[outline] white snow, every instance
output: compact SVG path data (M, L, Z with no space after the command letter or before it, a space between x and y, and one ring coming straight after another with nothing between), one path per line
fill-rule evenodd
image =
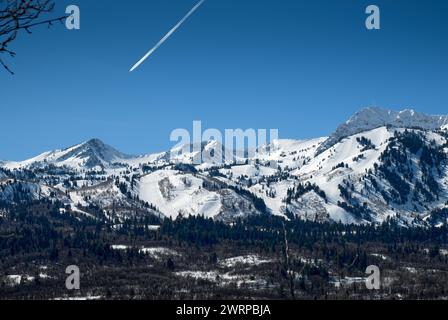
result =
M370 254L375 257L381 258L383 260L387 260L390 259L386 256L382 254L374 253Z
M338 127L334 134L319 148L318 153L322 152L331 147L342 139L349 136L374 129L379 127L388 126L399 128L419 128L427 130L434 130L439 129L448 122L448 116L431 116L419 113L409 109L397 112L376 107L370 107L361 110L354 115L344 124Z
M185 174L172 170L161 170L145 176L140 181L139 198L153 204L165 215L174 218L181 214L185 216L192 215L202 215L206 217L214 217L220 213L221 209L221 196L217 193L208 191L202 187L203 180L196 177L190 174Z
M178 272L175 272L175 275L186 278L190 278L210 281L215 283L221 286L227 286L225 285L235 284L239 287L253 287L260 286L264 283L262 280L252 276L227 273L220 273L217 271L182 271Z
M23 277L20 275L7 275L6 277L6 281L7 285L11 286L12 287L20 285L22 282Z
M111 245L111 249L114 250L127 250L133 247L130 246L124 245Z
M56 298L53 300L60 301L86 301L99 300L103 299L103 296L98 296L100 295L94 296L95 295L91 295L87 296L71 297L65 296L67 297L62 297Z
M417 269L413 267L404 267L403 269L407 270L409 272L414 274L417 273Z
M180 254L176 251L168 248L160 247L144 247L139 250L140 252L151 256L157 259L159 259L165 256L180 256Z
M337 288L343 287L351 285L355 283L364 283L366 282L366 278L362 277L345 277L343 278L335 277L329 282L331 283Z
M97 139L92 139L92 140L79 144L63 150L58 150L45 152L36 157L24 161L16 162L8 162L3 166L9 170L13 170L27 168L34 165L42 166L51 164L57 167L67 167L75 169L82 169L92 160L98 160L98 165L108 165L119 162L126 162L127 160L132 159L132 157L121 153Z
M233 268L238 265L247 265L254 266L269 263L273 261L271 260L262 258L257 255L248 255L244 256L240 256L229 258L226 259L219 262L219 263L222 267Z
M180 256L180 254L176 251L175 250L163 247L135 247L142 253L148 255L156 259L160 259L166 256ZM134 248L133 246L125 245L113 245L112 244L111 249L115 250L119 250L123 251Z

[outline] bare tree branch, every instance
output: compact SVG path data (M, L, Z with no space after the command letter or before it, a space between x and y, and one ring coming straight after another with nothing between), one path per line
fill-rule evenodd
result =
M0 65L2 65L7 72L14 74L12 71L2 59L1 55L5 54L10 57L14 57L16 54L13 50L9 49L10 44L17 38L18 33L23 30L31 34L31 29L37 26L46 25L49 27L55 22L61 22L68 17L64 16L49 19L41 20L42 16L52 12L54 8L54 4L53 0L0 0Z

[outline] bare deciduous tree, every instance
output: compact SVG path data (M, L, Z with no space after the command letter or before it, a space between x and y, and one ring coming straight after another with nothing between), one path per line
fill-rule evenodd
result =
M51 0L0 0L0 63L9 73L14 74L12 71L2 59L2 55L9 55L10 57L14 57L16 53L10 49L10 44L17 38L19 31L24 31L31 33L31 28L41 25L48 25L49 27L55 22L62 22L67 16L63 16L44 20L43 17L54 10L54 2Z

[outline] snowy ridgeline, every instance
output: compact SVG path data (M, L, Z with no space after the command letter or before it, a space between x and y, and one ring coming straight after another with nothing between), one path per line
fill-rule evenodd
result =
M265 146L261 146L253 156L237 164L220 165L205 161L200 165L192 164L196 154L184 154L172 160L170 151L137 157L124 154L96 139L67 149L48 152L24 162L0 162L0 201L12 202L20 200L59 199L64 205L60 212L72 212L82 217L96 218L100 215L117 225L136 213L175 218L179 216L199 215L229 222L237 218L266 213L290 218L294 216L313 221L334 221L346 223L380 223L390 218L398 219L403 225L442 225L448 220L447 120L447 116L428 116L409 110L397 112L376 108L367 108L357 113L335 131L330 137L305 140L276 140ZM222 152L222 145L213 140L202 145L203 150ZM92 212L91 207L100 209Z

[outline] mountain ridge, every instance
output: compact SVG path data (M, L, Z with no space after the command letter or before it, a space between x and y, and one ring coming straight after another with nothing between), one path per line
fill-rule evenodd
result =
M58 149L45 152L35 157L22 161L3 161L4 166L9 169L17 169L41 164L44 165L61 163L70 167L77 167L84 166L88 168L94 167L98 165L107 164L111 165L117 162L135 158L135 156L125 154L106 144L98 138L94 138L89 140L64 149Z
M194 161L198 154L190 144L184 153L178 153L183 148L175 148L161 153L139 156L126 155L96 139L66 149L49 152L23 162L0 164L0 201L14 203L15 199L35 200L44 197L61 201L73 211L109 217L111 211L125 220L137 206L143 212L175 218L179 215L199 215L227 221L248 215L268 213L288 218L361 224L368 223L378 224L389 219L398 219L402 225L418 225L447 223L448 211L448 132L444 130L448 116L427 116L408 109L400 112L369 108L361 110L338 128L332 136L306 140L279 139L257 149L254 155L232 163L216 163L206 155L203 163L198 165ZM209 152L228 152L216 141L202 142L199 150ZM89 213L92 207L99 208L99 212Z
M321 147L317 152L319 153L332 146L345 137L384 126L391 126L397 128L418 128L426 130L436 130L448 125L448 115L443 116L439 115L434 116L416 112L414 109L405 109L401 111L394 111L378 107L368 107L362 109L349 118L345 123L339 126L336 130Z
M348 136L375 129L384 126L389 126L397 128L419 128L425 130L432 130L441 129L448 130L448 115L427 115L423 113L419 113L412 109L406 109L399 111L395 111L379 107L366 107L357 112L353 115L344 123L337 127L335 131L329 136L303 140L299 139L278 139L282 141L289 141L298 142L310 140L318 140L325 139L320 147L317 151L317 155L326 149ZM158 153L151 153L139 155L129 155L121 152L97 138L92 139L64 149L58 149L44 152L35 157L21 161L8 161L4 159L0 160L0 165L11 164L38 162L43 158L60 153L71 151L72 154L78 152L82 153L81 149L85 147L94 152L99 160L104 160L99 162L103 162L111 164L124 160L131 160L162 157L166 158L171 154L175 153L186 147L182 146ZM213 141L204 141L203 140L201 150ZM60 155L58 160L65 160L71 156ZM266 148L269 144L262 146L258 146L258 149ZM189 144L188 148L193 150L193 144ZM195 157L192 153L190 156Z

